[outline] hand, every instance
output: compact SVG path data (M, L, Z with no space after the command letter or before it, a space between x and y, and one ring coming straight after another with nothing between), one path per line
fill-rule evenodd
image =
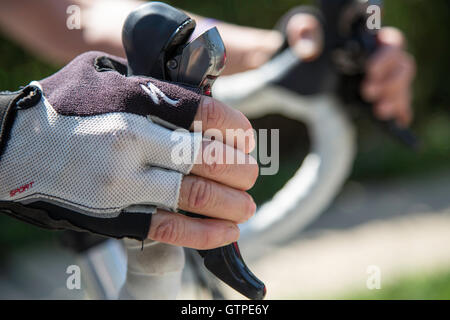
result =
M239 230L236 224L246 222L255 212L256 206L250 195L244 191L250 189L254 184L258 175L258 166L256 160L247 154L254 148L255 141L253 135L241 149L232 141L226 140L222 142L217 140L210 142L203 142L203 152L198 155L203 158L202 163L194 165L190 175L185 176L182 181L178 206L183 210L204 215L214 219L205 219L193 218L159 209L153 216L148 238L166 243L199 249L207 249L222 246L235 241L239 238ZM222 132L223 136L229 138L224 131L228 129L242 129L246 131L252 129L251 124L243 114L235 109L229 107L210 97L203 97L202 102L193 121L201 121L203 131L210 129L216 129ZM223 159L222 164L211 160L210 156L213 149L222 150ZM244 164L225 164L225 157L231 152L236 154L239 160L235 162ZM241 132L236 137L237 141L245 139Z
M380 30L378 34L379 48L375 54L369 59L366 69L366 76L361 89L362 96L368 101L374 104L374 114L381 120L395 120L399 126L404 127L409 126L413 117L413 112L411 106L411 87L416 71L416 65L413 57L405 51L405 40L403 34L398 29L387 27ZM286 30L289 44L304 61L311 61L318 57L323 49L323 33L320 24L316 18L309 14L302 13L293 16L289 21Z
M117 238L127 237L140 240L148 238L175 245L203 249L215 248L236 241L239 236L238 225L252 216L256 208L252 199L245 191L253 186L258 174L257 162L248 154L254 147L255 143L250 123L242 113L206 96L202 96L192 88L147 77L126 77L126 67L122 59L99 52L89 52L79 56L57 73L39 82L35 81L18 93L0 93L0 112L4 117L0 124L0 210L26 222L53 229L81 230ZM222 139L214 132L215 140L203 138L201 132L193 133L193 120L201 121L203 134L208 129L217 129L227 139ZM180 209L203 215L211 219L198 219L174 213ZM225 160L231 153L236 156L239 164L221 164L220 154ZM179 147L187 156L187 160L174 157ZM175 133L169 128L174 126L186 129ZM229 129L242 129L231 135Z
M367 74L362 86L362 95L369 101L374 103L374 113L379 119L386 120L394 119L400 127L406 127L410 125L413 117L413 112L411 106L412 93L411 92L411 86L415 76L416 70L416 65L413 57L404 50L405 42L404 37L399 29L391 28L382 28L378 34L378 39L380 47L376 53L369 60L367 66Z

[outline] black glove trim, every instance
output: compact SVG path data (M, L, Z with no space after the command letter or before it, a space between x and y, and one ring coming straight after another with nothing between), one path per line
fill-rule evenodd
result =
M6 148L10 136L10 132L13 125L16 114L18 109L26 109L33 106L37 104L41 98L42 94L39 88L35 86L28 86L19 91L13 92L0 92L0 160L3 152Z
M95 59L94 64L96 71L101 72L111 71L115 71L119 73L124 76L128 75L127 74L127 66L123 64L120 62L108 57L104 56L100 56Z
M147 238L151 222L152 214L148 213L126 212L121 212L117 217L111 218L101 218L89 216L41 200L36 202L25 205L16 202L4 201L0 201L0 211L8 215L20 220L43 228L57 230L70 230L82 232L87 231L104 236L116 238L121 238L126 237L142 241Z
M81 117L120 112L134 114L146 117L153 116L161 119L178 127L189 129L193 121L201 100L201 89L151 78L137 76L125 77L123 73L126 67L123 59L100 52L87 52L77 57L58 72L40 81L44 95L54 110L60 115ZM160 97L155 102L143 87L148 88L149 84L177 103L171 103Z

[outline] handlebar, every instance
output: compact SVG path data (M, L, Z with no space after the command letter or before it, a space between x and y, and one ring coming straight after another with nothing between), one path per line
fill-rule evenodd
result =
M275 194L271 200L259 207L254 217L241 227L241 245L248 258L255 258L267 252L276 243L280 243L291 235L297 233L319 215L326 208L337 193L350 172L356 149L355 134L353 126L344 107L349 104L355 105L369 113L373 110L372 105L364 101L359 94L364 71L365 62L376 48L375 33L366 28L366 6L355 0L320 0L317 7L295 9L288 12L284 21L299 11L314 14L324 27L325 37L325 51L317 60L310 62L301 61L286 43L270 61L257 69L229 76L219 78L213 90L218 99L240 110L250 118L255 118L270 114L278 114L305 123L312 141L312 149L297 171L283 187ZM385 131L408 147L416 149L419 141L413 133L396 125L394 121L379 121L372 116L373 120ZM355 31L364 45L358 45L359 50L347 52L352 46L347 43L353 42ZM345 26L351 26L357 30L347 33L339 31ZM343 67L342 62L353 63L352 67L353 73ZM341 60L334 60L336 51L341 51Z
M287 236L297 232L323 211L340 189L350 170L355 151L355 136L352 125L342 107L342 102L355 103L355 97L346 98L344 93L358 93L363 72L348 75L340 69L338 64L332 57L334 50L345 48L343 38L350 40L338 33L339 41L334 41L330 33L337 33L337 30L326 26L345 24L349 16L341 14L351 6L359 5L360 1L346 0L321 0L317 12L325 29L326 37L325 53L316 61L307 63L301 61L286 47L265 65L258 69L231 76L219 78L213 89L215 97L241 110L249 117L256 117L277 112L289 118L306 122L312 140L312 149L295 174L283 188L269 202L258 208L255 217L241 227L241 246L247 257L255 257L270 250L270 246ZM131 73L138 72L133 62L138 61L145 70L143 74L153 73L162 80L168 76L168 70L162 61L165 56L161 55L162 51L148 52L148 59L130 57ZM174 53L176 47L183 42L192 25L188 22L178 31L187 30L177 37L176 33L161 27L160 20L155 20L153 25L158 33L157 39L166 40L164 53ZM394 133L397 137L402 134L410 140L407 144L418 145L415 136L402 129ZM149 43L148 34L144 32L132 39L136 43ZM341 90L341 85L347 83L347 76L359 80L353 82L353 89ZM381 126L389 126L395 132L398 128L391 122L379 122ZM310 86L302 87L304 75L313 75L306 80ZM177 30L180 22L175 16L172 26ZM371 104L358 104L366 110L372 110ZM367 49L368 54L361 55L365 60L372 51ZM170 38L177 46L171 46Z

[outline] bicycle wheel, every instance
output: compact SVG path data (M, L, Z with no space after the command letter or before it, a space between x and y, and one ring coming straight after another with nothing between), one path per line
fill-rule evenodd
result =
M275 84L280 77L298 63L298 58L289 50L258 69L218 79L213 91L216 98L240 110L251 119L270 114L277 114L304 123L307 127L311 148L304 160L300 158L297 171L271 199L259 207L254 217L241 226L240 246L247 259L255 259L268 252L274 246L298 233L320 215L335 197L348 176L352 166L356 147L354 128L347 114L338 100L330 94L303 96Z

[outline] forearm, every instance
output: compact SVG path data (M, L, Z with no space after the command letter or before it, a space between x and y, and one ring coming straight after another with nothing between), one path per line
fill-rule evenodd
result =
M0 27L5 34L21 44L21 45L50 62L64 64L83 52L94 50L104 51L119 56L124 56L121 39L121 30L123 23L129 12L144 2L133 0L122 1L94 0L3 0L0 12ZM215 21L224 41L227 51L227 64L224 74L230 74L255 68L266 62L282 43L282 37L278 32L234 25L219 21ZM70 29L66 26L69 15L66 11L70 5L78 5L81 10L81 29ZM200 28L208 26L212 27L205 18L189 13L197 22Z
M115 55L124 56L121 40L121 26L129 11L141 3L137 1L108 1L102 0L98 1L80 0L2 0L0 15L0 31L27 49L49 62L63 64L68 62L81 53L92 50L105 51ZM72 5L79 5L81 16L81 24L79 29L68 29L67 22L70 16L67 12L67 8Z

